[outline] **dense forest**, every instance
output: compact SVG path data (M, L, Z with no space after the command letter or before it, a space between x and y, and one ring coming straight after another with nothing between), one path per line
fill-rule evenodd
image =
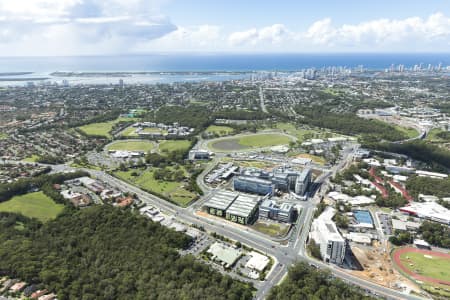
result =
M271 291L267 299L270 300L293 299L317 299L350 300L373 299L373 298L366 296L358 289L347 284L340 280L333 277L329 272L318 270L302 262L290 267L287 278L279 285L274 287Z
M237 299L252 299L252 288L227 276L222 275L208 266L197 262L193 256L180 256L177 249L185 247L190 243L190 238L182 233L177 233L132 212L104 205L78 210L69 207L57 218L44 224L11 213L0 213L0 274L20 278L30 283L40 284L57 293L59 299Z
M158 123L171 124L177 122L181 125L191 127L197 129L201 129L206 128L210 121L210 114L207 109L203 106L197 105L190 105L186 107L178 106L165 106L154 112L153 111L147 114L144 118L144 120L150 121Z
M422 238L430 244L436 246L446 248L450 248L450 230L448 226L447 226L432 222L426 221L422 223L418 232L422 234Z
M450 179L436 179L432 178L415 176L411 176L406 182L406 188L417 200L418 194L433 195L441 198L446 197L450 197Z
M227 110L224 110L214 113L214 118L219 119L224 119L243 120L261 120L266 119L271 116L270 115L261 111L250 111L242 110L231 109Z
M121 111L120 109L114 109L114 110L106 112L104 112L86 120L78 120L69 124L69 127L77 127L89 124L102 122L106 122L117 119L120 115ZM79 110L78 106L76 109Z
M402 140L408 138L405 134L391 125L380 121L363 119L351 113L335 113L328 111L326 107L316 106L312 107L298 106L294 109L303 117L298 119L300 123L321 128L327 128L346 135L362 135L363 139L379 141L379 140L394 141Z
M368 143L362 146L373 149L396 153L406 155L412 158L426 163L432 166L432 168L438 171L446 171L450 166L450 151L435 145L430 144L423 141L413 141L405 143L400 144L388 143Z

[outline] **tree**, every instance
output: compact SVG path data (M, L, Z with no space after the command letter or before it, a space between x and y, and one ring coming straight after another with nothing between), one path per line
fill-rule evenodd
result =
M421 234L423 239L432 245L445 248L450 248L450 228L447 226L432 222L424 221L417 232Z
M393 236L390 237L389 240L392 244L399 246L404 245L410 243L412 243L412 237L410 233L408 232L406 232L396 231Z
M323 259L321 254L320 247L314 240L315 239L311 239L307 247L311 255L317 259L321 260Z
M119 166L119 169L122 171L127 171L128 169L125 163L123 162L121 162Z
M348 228L349 221L347 217L346 216L339 213L338 213L334 216L334 220L337 226L337 227L344 228Z
M57 294L59 299L139 299L208 299L210 294L215 299L252 299L252 287L223 275L206 265L198 262L191 255L181 256L178 250L189 245L191 238L186 235L164 227L128 210L122 210L107 205L90 207L82 210L73 208L67 209L54 220L44 224L13 214L0 213L0 269L4 274L37 284ZM16 222L23 222L23 229L16 230Z
M363 291L340 280L335 278L327 271L318 270L310 266L303 262L300 262L289 268L288 276L282 282L282 283L272 288L267 298L269 300L294 299L323 299L346 300L365 300L372 299L371 297L364 295Z

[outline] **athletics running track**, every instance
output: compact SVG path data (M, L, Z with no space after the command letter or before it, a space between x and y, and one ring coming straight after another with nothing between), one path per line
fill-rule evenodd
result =
M402 271L410 276L415 279L421 281L434 283L446 285L450 285L450 281L442 280L430 277L420 275L415 273L405 266L403 262L401 261L400 256L405 253L412 252L419 253L425 255L437 256L450 259L450 254L420 249L410 247L406 247L395 250L392 256L395 263Z

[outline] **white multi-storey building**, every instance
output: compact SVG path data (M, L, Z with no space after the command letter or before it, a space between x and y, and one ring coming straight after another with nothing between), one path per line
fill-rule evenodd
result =
M323 213L319 217L313 221L310 236L320 247L321 254L324 261L340 265L344 262L346 247L346 241L341 235L338 231L336 226L332 219L335 213L335 209L331 207L327 207Z

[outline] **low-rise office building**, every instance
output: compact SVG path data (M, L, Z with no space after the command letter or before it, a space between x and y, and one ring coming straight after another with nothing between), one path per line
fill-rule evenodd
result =
M263 218L271 219L279 221L288 223L292 221L294 217L294 209L293 205L288 203L284 203L280 205L273 201L268 199L268 200L263 201L259 208L259 216Z
M207 251L207 253L209 253L213 256L210 258L214 261L218 261L219 262L226 268L233 266L240 257L242 254L241 250L232 248L232 247L226 245L218 242L214 243L214 245L213 243Z
M253 177L247 176L239 176L234 178L233 183L234 189L237 191L262 195L273 195L275 189L275 185L271 182L273 181Z

